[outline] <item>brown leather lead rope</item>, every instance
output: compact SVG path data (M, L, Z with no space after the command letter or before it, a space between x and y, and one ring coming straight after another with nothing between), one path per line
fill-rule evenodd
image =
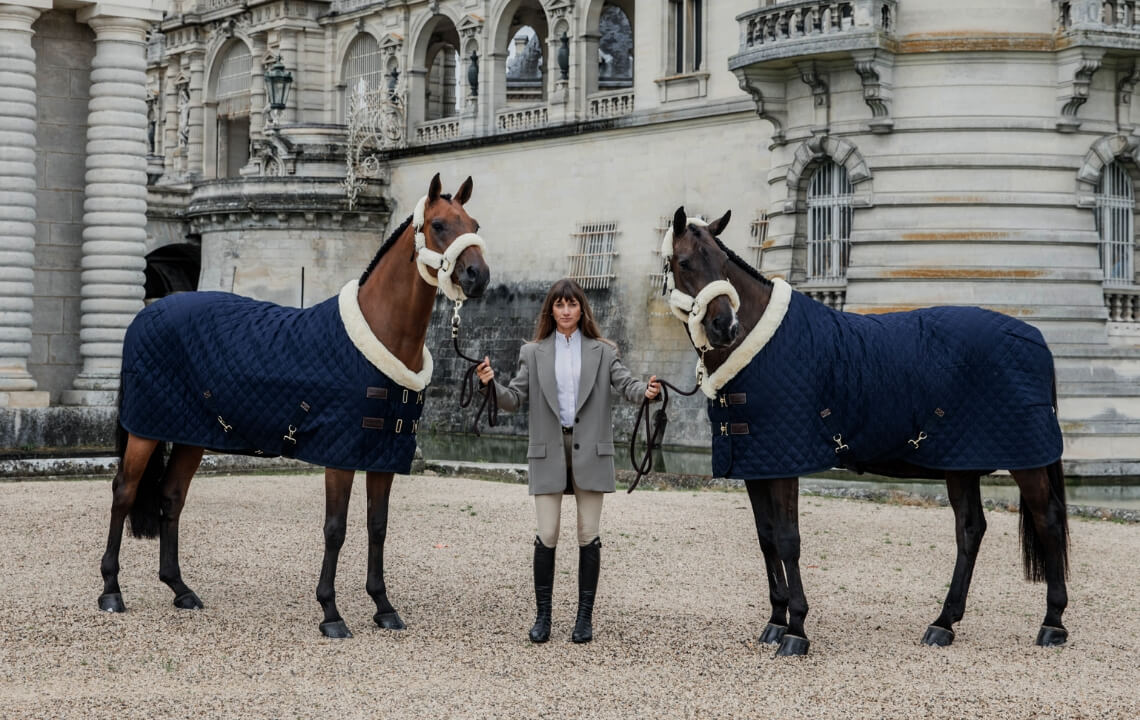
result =
M460 324L459 311L463 301L455 301L455 305L452 318L451 333L455 350L458 356L470 364L461 382L459 406L464 409L472 403L479 381L475 376L475 372L481 360L467 356L459 349L458 338ZM497 424L498 404L495 386L493 382L487 384L487 389L482 403L476 412L473 421L472 430L476 436L480 435L478 423L483 411L487 408L487 424L492 427Z
M651 420L648 409L651 399L643 398L630 440L630 459L634 469L637 473L635 479L628 489L627 494L632 493L639 483L642 477L652 469L652 452L661 447L661 443L668 420L667 411L669 399L669 387L682 396L692 396L700 387L700 381L691 390L685 391L680 389L664 380L658 379L662 387L663 398L661 407L656 410ZM646 432L646 451L640 463L636 460L636 447L637 435L644 417Z

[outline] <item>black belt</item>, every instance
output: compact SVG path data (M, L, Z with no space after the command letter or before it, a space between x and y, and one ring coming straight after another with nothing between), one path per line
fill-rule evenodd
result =
M562 426L561 430L564 435L568 435L573 433L573 427Z

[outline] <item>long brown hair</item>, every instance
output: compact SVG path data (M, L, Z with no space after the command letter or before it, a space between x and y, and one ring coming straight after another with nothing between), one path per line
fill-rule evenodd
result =
M614 346L612 341L604 338L595 320L588 300L583 290L577 282L569 278L564 278L555 282L550 288L537 317L533 342L541 341L553 333L557 327L553 317L553 305L558 299L566 300L575 299L580 306L581 310L578 327L585 337L600 340Z

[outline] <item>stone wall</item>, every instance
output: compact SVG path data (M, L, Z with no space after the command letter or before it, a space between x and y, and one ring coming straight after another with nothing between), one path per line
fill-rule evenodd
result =
M53 405L81 368L79 345L82 231L89 77L95 37L89 26L77 23L72 12L53 11L43 14L34 24L33 47L36 53L37 116L37 204L32 352L27 365L41 390L50 391Z

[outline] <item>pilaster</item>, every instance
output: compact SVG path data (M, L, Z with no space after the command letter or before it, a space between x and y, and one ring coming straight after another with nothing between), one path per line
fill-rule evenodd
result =
M36 201L35 134L37 113L36 102L35 52L32 47L32 25L42 12L40 8L0 4L0 407L31 407L48 405L49 392L36 391L37 384L26 368L31 351Z
M83 366L71 389L62 395L65 405L113 405L119 382L123 338L128 324L143 306L146 232L146 85L145 34L150 24L144 19L98 16L87 19L95 34L96 50L92 65L87 140L86 200L84 204L80 348Z

